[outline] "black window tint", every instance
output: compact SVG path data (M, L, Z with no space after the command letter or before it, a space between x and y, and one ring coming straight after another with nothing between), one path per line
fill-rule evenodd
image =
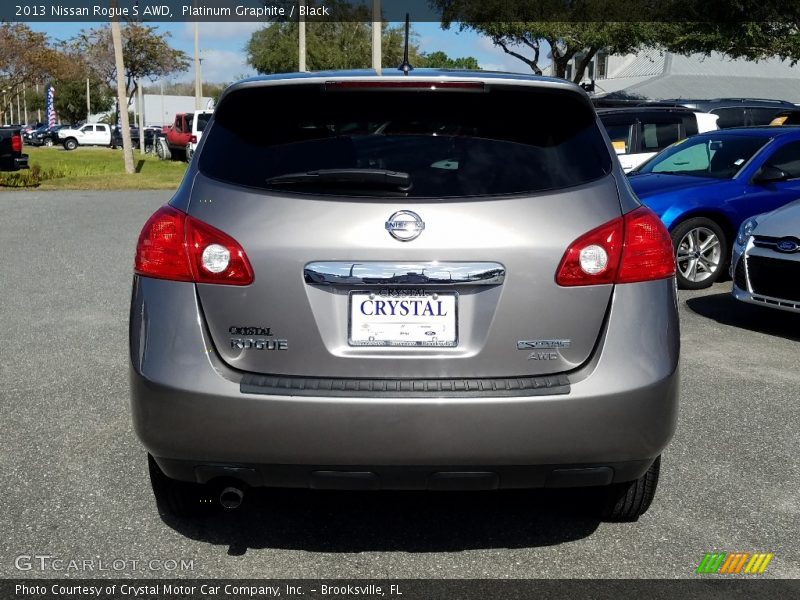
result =
M800 142L791 142L778 149L767 159L766 163L774 166L780 169L786 173L790 179L800 178Z
M717 123L719 128L738 127L746 124L745 113L745 109L741 107L733 107L729 108L723 108L714 110L710 112L719 116Z
M661 150L681 139L679 119L672 122L648 122L643 119L642 124L642 152L656 152Z
M210 118L210 115L201 113L197 115L197 132L203 132Z
M605 127L614 149L618 153L622 153L627 154L632 152L634 124L611 124L605 123Z
M772 120L780 111L780 109L772 108L749 108L749 125L769 125Z
M609 174L612 162L590 106L575 93L553 90L495 87L489 91L381 91L367 90L325 91L322 86L299 85L242 89L227 96L217 109L199 160L199 169L210 177L252 187L267 187L266 178L321 169L385 169L410 173L412 184L409 197L444 197L504 194L548 190L581 184ZM254 121L246 116L259 113L265 105L279 108L280 117ZM323 185L313 193L335 193Z

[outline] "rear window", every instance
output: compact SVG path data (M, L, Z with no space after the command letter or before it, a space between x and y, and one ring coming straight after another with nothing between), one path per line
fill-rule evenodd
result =
M243 89L229 94L216 110L214 125L210 128L197 166L205 175L234 184L292 192L343 194L341 186L276 186L266 180L284 175L323 170L359 169L395 171L408 174L412 186L401 193L410 197L456 197L534 192L574 186L600 178L611 171L611 159L590 105L572 92L492 86L491 90L373 90L355 89L328 91L321 85L296 85ZM389 190L346 190L347 194L381 195Z
M211 115L203 113L199 113L197 116L197 123L196 128L198 132L203 132L210 119Z

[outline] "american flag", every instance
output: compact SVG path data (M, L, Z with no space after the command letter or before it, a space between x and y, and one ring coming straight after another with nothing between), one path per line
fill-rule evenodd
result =
M52 127L56 125L56 117L54 103L54 98L55 90L52 85L48 86L46 94L46 110L48 125Z

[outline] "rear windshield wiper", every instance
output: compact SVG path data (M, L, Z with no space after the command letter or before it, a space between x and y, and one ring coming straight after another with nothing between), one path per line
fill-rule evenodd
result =
M375 188L393 188L403 192L410 191L412 184L409 173L384 169L371 169L351 168L349 169L324 169L302 172L285 174L267 178L264 182L269 185L306 185L329 184Z

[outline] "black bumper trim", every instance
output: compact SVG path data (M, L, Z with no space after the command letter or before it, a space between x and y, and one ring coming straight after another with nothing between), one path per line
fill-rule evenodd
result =
M569 394L570 383L566 375L529 377L433 379L389 379L319 378L273 375L245 374L240 383L240 393L287 396L365 397L418 398L520 397Z

